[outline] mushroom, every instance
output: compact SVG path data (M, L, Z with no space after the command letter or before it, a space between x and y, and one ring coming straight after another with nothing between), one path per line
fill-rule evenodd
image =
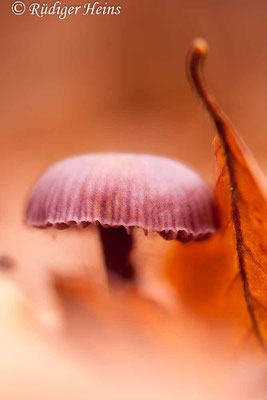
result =
M165 240L178 240L182 242L202 240L207 238L215 232L213 209L213 198L210 189L200 176L186 166L175 160L153 155L124 153L99 153L79 156L60 161L48 169L38 181L33 189L27 211L27 224L40 228L52 226L58 229L62 229L74 226L84 228L91 224L98 225L102 242L104 256L109 278L116 276L128 280L132 280L136 278L134 269L130 262L129 256L132 246L132 229L137 227L142 228L146 234L150 231L158 232Z

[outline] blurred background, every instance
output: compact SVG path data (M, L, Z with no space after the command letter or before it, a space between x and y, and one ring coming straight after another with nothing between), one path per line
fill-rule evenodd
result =
M185 63L188 47L193 39L200 36L206 38L211 50L206 66L207 79L221 105L251 148L263 169L267 169L266 158L267 139L266 130L267 81L266 74L267 58L266 29L267 4L263 1L252 2L237 0L223 2L219 0L202 1L146 0L141 3L131 0L121 0L122 10L120 16L70 16L61 21L55 16L34 17L26 13L20 17L11 12L11 1L2 2L0 6L1 30L1 126L0 146L2 150L0 175L2 191L0 206L1 221L11 222L16 213L16 220L21 219L21 211L18 206L26 197L33 182L48 165L61 158L86 152L105 151L126 151L154 153L177 158L195 168L210 182L214 183L214 169L211 142L214 135L214 128L187 81L185 70Z
M71 233L60 233L65 241L62 245L54 240L57 235L32 230L24 226L24 212L29 192L35 181L47 166L58 159L86 152L111 151L146 152L177 158L196 169L213 185L215 181L214 163L211 144L215 132L213 126L189 85L185 70L186 55L191 42L195 37L204 37L210 45L210 54L206 66L207 79L221 105L252 150L264 171L267 171L267 126L266 115L267 93L267 1L222 0L124 0L113 2L123 7L120 16L70 16L63 21L54 16L35 17L27 14L16 16L11 11L11 1L7 0L0 3L1 34L0 41L0 78L1 82L0 111L1 130L0 137L1 158L0 163L0 260L4 269L14 268L13 275L40 304L47 304L47 294L40 295L40 288L48 278L44 270L73 268L73 261L86 271L89 265L94 269L96 257L101 257L96 237L85 231L82 241ZM14 358L9 358L8 345L4 345L6 356L5 362L10 366L10 383L13 370L22 368L24 364L14 367ZM1 399L10 400L15 395L8 384ZM30 380L32 367L27 364L30 373L22 379ZM82 5L82 0L72 0L71 5ZM7 338L11 333L7 330L4 343L11 343ZM20 338L16 349L21 348ZM25 398L37 398L36 394Z

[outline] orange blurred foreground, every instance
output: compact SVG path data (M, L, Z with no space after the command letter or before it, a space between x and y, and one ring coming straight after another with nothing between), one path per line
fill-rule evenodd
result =
M0 371L1 377L0 398L10 400L23 399L32 400L37 398L41 400L64 398L81 400L91 398L120 400L178 398L190 400L202 398L209 399L264 399L266 392L265 368L261 361L251 358L249 354L241 356L230 356L227 351L227 346L231 347L231 342L226 340L222 332L209 332L198 322L182 314L174 315L153 303L132 293L110 296L92 291L86 302L80 298L81 286L69 286L66 281L59 289L64 298L64 307L66 315L66 325L63 332L51 334L32 321L20 293L9 284L2 283L0 289L0 318L5 322L2 326L0 334L0 346L1 356Z

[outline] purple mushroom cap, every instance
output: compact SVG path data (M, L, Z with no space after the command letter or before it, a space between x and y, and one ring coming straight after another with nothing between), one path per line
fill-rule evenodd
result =
M85 227L91 223L98 223L105 227L123 227L129 232L132 227L140 227L147 231L155 231L159 233L166 239L177 239L183 241L204 239L215 232L213 213L213 199L210 189L200 176L179 162L159 156L141 154L107 153L101 153L78 156L58 162L49 168L37 182L32 192L27 212L27 223L40 228L52 226L59 229L63 229L74 225Z

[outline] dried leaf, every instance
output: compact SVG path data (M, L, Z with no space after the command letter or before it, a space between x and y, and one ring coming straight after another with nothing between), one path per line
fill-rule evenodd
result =
M169 262L168 270L172 279L176 283L183 298L199 311L210 316L227 318L243 327L246 332L254 334L263 349L267 343L267 199L266 180L246 146L231 125L216 103L206 86L202 76L201 65L208 52L207 44L199 38L193 45L190 60L190 73L195 87L215 123L218 134L214 141L214 146L218 169L218 179L216 187L216 197L221 228L216 236L208 241L198 245L176 246ZM174 262L179 264L174 272L173 266Z

